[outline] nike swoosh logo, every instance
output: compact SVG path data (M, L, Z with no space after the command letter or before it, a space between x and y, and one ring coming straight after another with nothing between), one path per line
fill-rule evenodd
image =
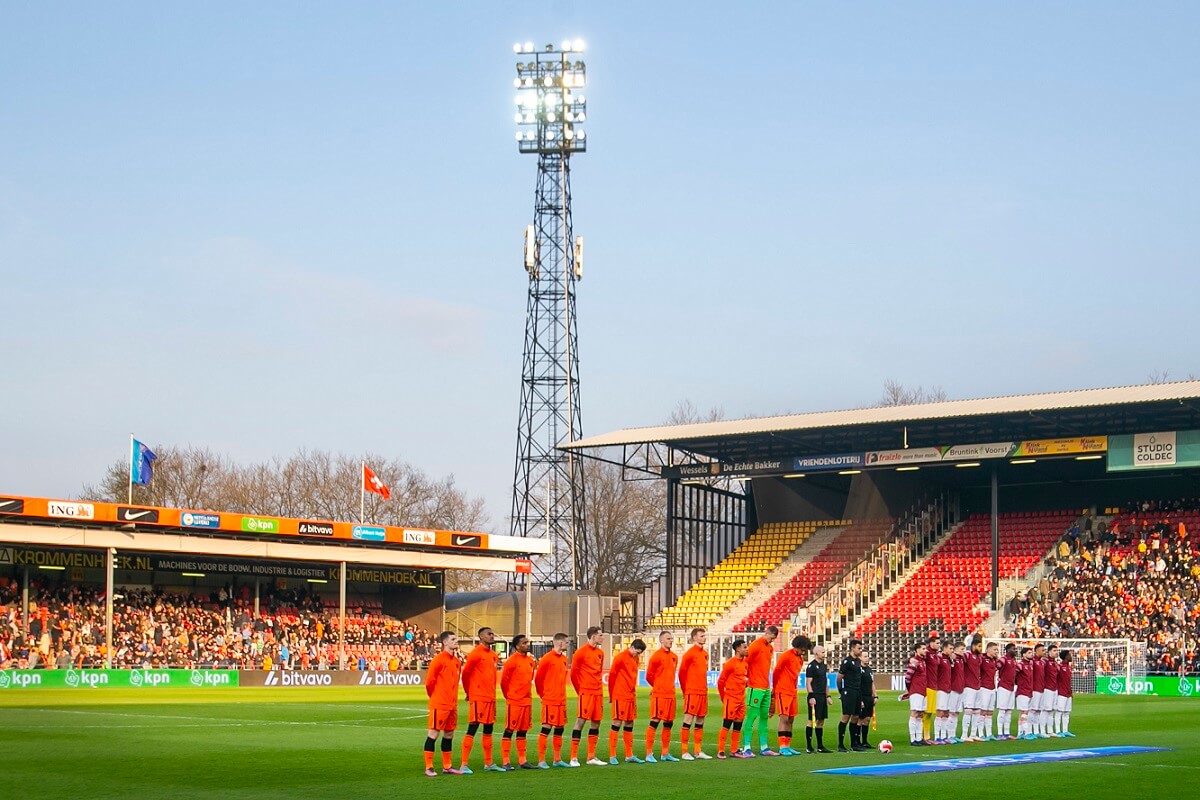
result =
M17 505L19 501L13 500L7 500L3 501L0 501L0 508Z
M477 541L475 537L455 537L454 543L461 546L473 543Z
M144 511L138 512L126 511L124 518L127 521L132 521L148 515L154 512L149 511Z

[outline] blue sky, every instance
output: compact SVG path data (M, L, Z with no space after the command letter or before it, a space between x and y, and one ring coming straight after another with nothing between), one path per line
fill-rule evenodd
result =
M952 398L1139 383L1153 370L1200 374L1195 328L1200 172L1200 6L1193 3L851 3L105 3L30 4L0 1L0 491L70 496L126 452L129 431L149 442L204 445L246 462L311 448L394 455L486 498L496 530L507 528L525 305L520 232L531 219L535 159L517 154L512 132L513 41L588 41L589 152L574 163L575 230L587 240L587 273L578 297L584 432L660 422L681 399L739 416L869 405L886 379L943 386Z

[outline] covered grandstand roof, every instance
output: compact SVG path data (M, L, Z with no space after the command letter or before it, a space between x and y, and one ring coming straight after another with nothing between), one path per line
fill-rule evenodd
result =
M899 446L897 432L903 430L911 445L949 443L947 437L972 432L978 435L1026 438L1045 436L1116 434L1156 429L1200 428L1200 381L1189 381L938 402L924 404L865 408L679 425L632 428L580 439L561 446L572 449L663 443L696 453L721 458L770 453L836 452L838 448Z

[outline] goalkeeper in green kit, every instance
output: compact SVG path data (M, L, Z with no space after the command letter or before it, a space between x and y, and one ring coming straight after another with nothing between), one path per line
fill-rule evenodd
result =
M746 657L747 667L746 714L744 726L746 734L744 754L750 757L755 755L752 745L757 737L760 741L760 756L775 756L779 754L769 748L768 729L768 719L772 708L771 701L770 677L773 664L774 650L773 644L779 633L778 627L768 626L762 635L750 645Z

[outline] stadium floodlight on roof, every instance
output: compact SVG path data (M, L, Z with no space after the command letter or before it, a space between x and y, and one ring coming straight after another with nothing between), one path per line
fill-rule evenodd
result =
M546 588L576 588L587 584L582 469L574 452L558 450L559 443L576 440L581 430L575 289L582 276L582 239L573 235L570 171L571 156L586 151L586 101L580 90L587 81L581 38L535 50L531 43L514 45L516 64L514 121L519 152L538 155L533 224L526 228L523 265L528 281L527 313L511 521L512 536L547 538L553 545L550 555L533 560L532 584Z

